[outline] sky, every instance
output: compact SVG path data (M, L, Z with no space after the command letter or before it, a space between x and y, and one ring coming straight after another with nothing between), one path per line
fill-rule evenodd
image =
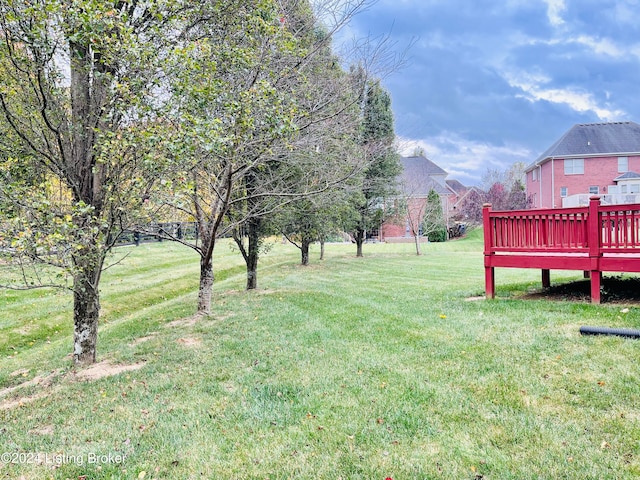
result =
M640 0L379 0L353 18L336 39L342 46L353 39L386 39L386 45L399 55L406 51L404 66L391 72L379 69L383 85L391 95L396 134L401 153L408 155L418 147L433 161L449 173L448 179L456 179L466 185L480 185L482 176L490 169L505 170L516 162L531 163L575 124L620 121L640 121Z

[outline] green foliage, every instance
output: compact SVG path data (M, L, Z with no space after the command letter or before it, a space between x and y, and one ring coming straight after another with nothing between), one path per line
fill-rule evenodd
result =
M362 138L362 143L370 157L370 163L366 169L364 191L365 197L369 200L389 197L395 190L394 180L401 171L401 166L399 162L399 156L393 147L394 136L393 119L390 96L382 87L378 81L371 81L368 85L363 113Z
M6 0L0 9L0 112L0 131L9 133L1 143L0 158L5 162L13 144L17 158L33 160L41 177L38 183L30 170L24 168L1 189L0 207L20 213L2 225L2 253L22 268L26 288L44 284L38 272L41 265L62 267L62 277L71 276L73 280L75 337L74 360L89 364L94 360L99 307L99 284L106 255L119 235L126 229L147 218L142 201L158 179L160 153L157 149L159 139L150 124L158 123L157 109L166 96L165 73L167 54L180 39L180 34L195 18L200 2L154 0L139 2L77 0L22 2ZM52 184L55 188L38 191L26 198L20 196L39 185Z
M363 116L363 121L362 136L364 144L369 144L380 143L386 147L390 146L394 139L393 114L391 107L391 98L387 91L381 86L379 81L370 81L367 88Z
M364 100L362 108L361 143L367 162L358 192L353 199L359 215L350 229L355 232L356 241L361 243L365 231L378 228L386 216L382 206L385 199L393 195L397 189L395 180L401 171L399 156L393 147L394 136L393 119L390 96L377 80L368 80L366 84ZM364 73L357 68L352 74L358 80Z
M430 242L443 242L447 240L447 231L443 211L441 198L435 190L431 189L428 194L423 225L423 235L427 236Z

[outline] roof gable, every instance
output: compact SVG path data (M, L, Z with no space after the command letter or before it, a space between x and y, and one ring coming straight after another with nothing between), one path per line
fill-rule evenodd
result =
M640 153L640 125L634 122L614 122L610 123L576 124L541 155L528 170L548 159L557 158L589 156L608 154L623 154Z
M409 157L401 157L400 161L405 172L412 172L421 175L425 175L429 176L434 175L447 175L447 172L426 157L422 156L411 156Z
M467 191L467 187L465 186L460 182L458 180L452 179L451 180L447 179L446 182L447 186L454 192L458 194L461 194Z
M447 176L447 172L430 160L423 156L414 156L410 157L401 157L400 162L402 166L402 172L398 178L399 187L405 194L415 196L427 196L430 190L434 189L437 193L442 195L451 193L449 190L432 178L434 176Z

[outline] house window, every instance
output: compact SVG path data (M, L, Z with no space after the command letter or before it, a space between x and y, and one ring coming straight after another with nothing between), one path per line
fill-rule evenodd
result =
M620 186L620 193L622 194L626 194L627 192L627 186L628 185L624 184Z
M568 196L568 187L561 187L560 190L560 196L563 198Z
M594 195L595 195L599 194L599 187L597 186L590 186L589 189L589 194Z
M618 171L619 173L623 173L628 172L628 157L618 157Z
M584 174L584 159L565 159L563 163L564 163L564 171L565 175Z
M537 181L538 179L538 172L537 168L533 168L535 169L532 172L532 181Z
M640 193L640 184L630 184L629 193L632 194Z

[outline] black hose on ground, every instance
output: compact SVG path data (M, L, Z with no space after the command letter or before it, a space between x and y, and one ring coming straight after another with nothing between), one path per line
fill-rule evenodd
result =
M628 329L612 328L600 327L584 326L580 326L580 333L584 335L611 335L620 336L628 338L640 339L640 330Z

